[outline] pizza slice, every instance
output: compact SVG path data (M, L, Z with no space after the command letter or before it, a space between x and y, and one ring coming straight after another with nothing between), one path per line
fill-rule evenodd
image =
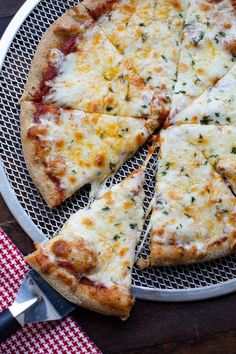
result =
M233 1L228 0L220 1L203 1L191 0L189 9L187 9L183 34L183 38L178 67L177 81L175 87L172 100L171 117L173 120L175 116L188 106L207 89L214 86L230 69L233 65L236 52L236 14Z
M69 10L50 27L39 44L31 69L22 100L29 100L40 103L49 104L56 104L62 107L81 110L90 113L99 113L137 117L154 116L159 119L166 118L165 103L156 94L149 85L145 84L141 77L135 73L131 65L110 42L83 6L81 4Z
M105 0L83 0L82 3L89 12L90 14L104 32L114 46L118 49L123 40L130 19L136 10L138 5L140 4L140 0L111 0L113 1Z
M236 198L218 171L222 165L225 158L229 160L234 154L234 145L236 134L235 128L229 127L209 127L188 125L188 126L171 127L161 132L160 137L160 151L155 191L155 202L151 218L150 265L172 265L197 262L209 260L228 254L236 249ZM183 139L183 135L188 135L187 138ZM232 158L235 164L236 159Z
M183 141L195 147L202 152L204 156L217 172L225 179L232 190L236 194L236 178L235 174L236 158L236 128L231 126L219 126L209 125L205 126L197 124L195 125L182 125L179 127L173 127L171 131L177 142Z
M22 141L25 158L31 176L37 187L49 206L52 207L60 203L70 196L77 190L86 184L100 183L118 169L147 139L155 128L157 123L155 119L141 119L101 114L91 114L76 110L63 109L54 105L46 105L24 102L21 108L21 123Z
M169 105L176 78L176 68L179 57L180 45L185 13L188 4L188 0L161 0L157 1L149 0L144 0L134 1L128 14L126 10L127 5L126 1L116 1L114 6L106 7L99 11L99 7L100 1L84 0L83 2L111 42L129 62L131 62L138 74L149 84L154 88L158 95ZM102 3L109 3L109 1L103 1Z
M235 63L228 73L221 79L217 82L215 86L209 88L201 95L189 106L169 119L169 123L177 125L190 123L193 124L199 123L205 125L209 124L224 125L231 125L236 126L236 89L235 91L236 83L236 66Z
M62 228L58 235L50 241L37 245L37 250L32 254L26 257L27 262L41 274L49 284L53 286L58 292L70 301L83 307L108 315L118 316L123 320L127 318L134 302L130 294L131 284L131 274L134 261L135 248L143 227L144 215L142 204L144 197L143 185L144 175L143 168L134 172L127 178L104 193L102 197L94 201L89 208L82 209L72 215Z

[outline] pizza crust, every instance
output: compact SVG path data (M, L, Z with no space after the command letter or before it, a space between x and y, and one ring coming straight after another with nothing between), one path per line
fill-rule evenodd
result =
M205 251L201 253L197 253L193 251L184 249L183 247L172 245L160 245L152 241L150 247L150 257L147 266L168 266L198 263L203 262L209 261L218 258L223 257L233 252L236 248L236 234L223 241L219 239L217 243L210 245L211 244L206 245Z
M32 62L31 67L22 97L20 102L32 100L37 91L40 89L40 85L42 78L42 72L46 69L48 62L48 53L50 49L57 48L61 46L66 39L73 35L80 34L83 30L81 24L85 24L87 19L87 26L91 25L91 21L93 22L88 13L86 9L81 5L80 5L70 9L50 26L48 30L46 31L38 45L34 58ZM84 19L78 18L81 16ZM81 15L79 17L78 13Z
M105 315L116 316L120 317L122 320L126 320L129 316L130 311L134 303L134 299L128 293L124 293L117 289L111 289L103 287L99 288L94 286L77 282L76 289L72 291L70 286L57 277L57 271L53 270L50 274L46 274L42 272L36 260L36 258L38 251L37 251L25 257L26 261L58 292L69 301L75 304L88 309Z
M87 9L90 12L91 16L95 18L96 19L104 14L109 11L112 10L113 4L117 3L121 0L84 0L83 3L83 4Z
M28 138L27 133L31 125L32 119L35 113L36 109L35 104L31 102L22 102L20 115L21 135L22 145L26 163L28 170L33 181L40 193L41 193L47 204L50 208L60 203L61 201L61 197L57 187L53 181L48 176L45 171L45 167L41 161L35 161L35 145L34 140Z

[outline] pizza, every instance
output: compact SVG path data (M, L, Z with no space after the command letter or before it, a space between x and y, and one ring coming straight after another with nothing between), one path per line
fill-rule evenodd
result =
M235 180L230 175L233 166L236 162L236 149L235 145L236 137L236 129L232 127L224 127L193 125L183 125L176 127L171 127L161 132L160 137L160 151L156 181L154 206L151 219L150 265L168 265L199 262L216 258L232 252L236 247L236 198L232 192L235 188ZM228 178L229 186L223 178Z
M90 184L92 193L110 177L147 141L154 141L143 166L121 182L103 193L95 193L95 199L86 207L70 217L56 237L49 241L37 246L37 250L26 259L52 286L70 301L101 313L127 318L133 303L130 291L135 249L144 224L143 202L144 198L143 184L146 166L156 146L160 146L154 198L150 223L150 256L147 262L137 261L140 266L162 266L191 263L209 260L228 254L236 249L236 120L235 116L236 78L236 5L234 0L85 0L69 10L49 27L38 46L21 101L21 132L23 149L28 170L36 186L50 208L60 204L85 185Z
M131 275L134 259L136 245L143 227L144 215L142 204L144 197L143 185L144 177L144 169L138 169L119 184L115 185L87 207L78 211L69 218L56 237L51 240L38 245L34 253L26 257L27 262L39 272L46 281L68 300L76 304L107 315L114 315L123 319L127 318L134 301L130 294L131 282Z
M51 26L39 44L31 69L22 100L46 104L56 104L63 107L82 110L88 113L99 113L137 117L153 116L158 119L166 115L164 105L149 85L144 83L142 79L133 69L131 63L124 59L106 37L83 6L79 5L71 9Z
M171 114L172 119L178 113L191 104L193 100L199 96L207 89L211 87L228 72L233 65L236 52L236 22L234 2L226 1L195 1L190 1L190 5L186 12L182 43L178 65L178 75L172 99Z
M179 130L177 126L174 130L175 135L177 140L187 141L187 143L197 147L200 150L211 165L222 177L234 194L236 194L236 169L235 171L236 163L236 128L231 126L217 126L211 125L207 126L195 125L187 126L189 125L184 125Z
M217 82L215 86L209 88L205 91L195 100L188 107L181 111L173 117L169 118L168 123L177 125L182 124L200 124L207 125L211 124L220 125L231 125L236 126L236 111L235 107L236 103L236 93L235 89L236 85L236 65L234 64L227 74Z
M232 2L228 0L207 3L193 0L143 1L133 0L95 1L85 0L80 4L68 10L66 14L53 23L47 31L38 46L21 101L21 119L23 147L28 168L37 187L50 207L58 205L84 185L100 183L132 155L165 120L175 105L176 88L181 82L182 55L187 49L206 59L205 51L209 52L209 39L224 23L225 35L215 42L217 59L225 68L220 71L222 75L233 65L234 8ZM95 144L88 141L94 139L99 129L87 133L85 140L78 141L78 136L85 133L84 120L77 117L86 113L86 123L93 122L92 114L102 115L98 121L108 125L105 130L114 129L110 121L117 119L117 133L123 137L109 144L109 159L104 151L107 139L98 138L100 150L95 153ZM194 42L190 34L199 28L199 23L203 23L208 29L201 42L190 46L186 44ZM127 118L134 129L127 127L129 133L122 134L118 132L121 127L121 118L125 126ZM50 111L52 119L40 119L41 111ZM170 114L169 120L170 124L176 123L179 116ZM78 130L77 137L74 142L74 129ZM65 128L67 132L65 137L60 136ZM44 137L39 131L46 131ZM201 90L209 86L204 84ZM54 124L60 121L60 127ZM208 89L216 90L216 86ZM188 96L185 91L184 100ZM179 95L177 101L182 102Z
M117 116L95 113L86 113L82 111L62 108L55 105L36 104L32 102L23 102L21 109L21 133L26 162L31 176L50 208L62 202L76 191L86 184L98 185L107 177L113 173L145 142L156 126L156 120Z
M150 84L155 90L157 94L163 98L169 108L173 89L176 79L176 71L180 48L180 40L184 22L184 14L188 1L182 0L137 1L128 1L114 2L114 6L108 11L104 8L97 12L96 3L92 0L86 0L83 2L109 39L125 58L131 62L133 66L145 82ZM116 10L119 5L119 11Z

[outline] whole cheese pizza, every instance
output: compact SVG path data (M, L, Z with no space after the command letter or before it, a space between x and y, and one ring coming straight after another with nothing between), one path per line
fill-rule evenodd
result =
M23 149L28 170L35 184L49 207L57 206L88 183L95 192L110 177L147 141L155 140L144 165L120 183L101 193L95 193L95 199L85 208L72 215L55 238L38 246L36 251L26 259L55 289L72 302L102 313L127 318L133 303L130 293L132 268L134 261L135 249L144 225L144 198L143 185L146 165L154 149L158 144L160 148L157 165L156 180L150 225L150 256L147 262L137 261L140 266L173 265L206 261L231 253L236 249L236 115L235 107L236 95L236 2L232 0L85 0L69 10L49 27L39 44L33 60L21 102L21 132Z

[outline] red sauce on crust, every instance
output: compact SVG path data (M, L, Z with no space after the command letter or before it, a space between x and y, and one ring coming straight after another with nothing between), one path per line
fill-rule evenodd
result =
M47 173L48 177L53 181L58 191L58 199L57 204L59 204L65 199L65 195L64 191L61 187L60 185L60 181L59 178L49 173Z
M59 265L57 266L61 266L60 267L68 269L70 272L75 273L74 270L73 266L71 262L67 260L59 260L57 264Z
M46 113L50 113L55 115L59 115L59 109L56 105L52 104L50 105L46 105L38 103L35 103L36 110L33 118L33 122L38 123L40 122L40 116L46 114Z
M59 49L64 55L67 55L71 53L76 51L76 40L77 36L72 36L64 42Z
M43 76L42 81L41 84L44 85L44 83L42 83L43 82L46 81L51 80L57 75L58 71L56 67L54 65L50 64L49 65L47 69L43 74Z
M236 9L236 0L231 0L231 3L234 9Z
M227 242L228 237L226 236L222 237L221 238L216 240L211 243L210 242L210 246L218 246L225 242L226 240Z
M37 91L34 96L33 101L37 103L43 102L42 101L43 96L45 96L48 92L50 88L51 87L44 85L43 88L41 83L40 86L40 90Z
M68 242L61 240L54 242L52 246L52 252L58 257L67 258L69 254L70 250L68 243Z
M48 255L44 253L43 249L39 246L41 245L36 244L37 254L35 255L35 259L41 271L46 274L50 273L52 269L53 265L53 264L49 259Z
M42 98L47 94L50 89L50 87L46 85L46 81L52 80L58 73L58 71L56 67L54 65L50 64L49 63L47 70L43 73L41 82L40 83L40 89L35 93L34 98L34 102L42 102Z
M42 102L43 97L49 92L50 88L50 87L46 85L46 81L52 80L58 73L58 70L56 66L52 64L49 64L47 68L42 75L42 79L40 83L40 89L35 93L34 98L34 102ZM71 53L76 51L76 40L77 36L72 36L64 42L58 49L65 55L67 55Z
M89 9L89 11L92 17L94 17L96 19L104 14L110 10L111 10L114 3L118 2L118 0L107 0L107 1L99 5L95 8L91 9Z
M83 277L80 281L80 283L86 285L91 286L97 289L106 289L106 286L105 286L101 284L97 284L89 279L85 277Z

